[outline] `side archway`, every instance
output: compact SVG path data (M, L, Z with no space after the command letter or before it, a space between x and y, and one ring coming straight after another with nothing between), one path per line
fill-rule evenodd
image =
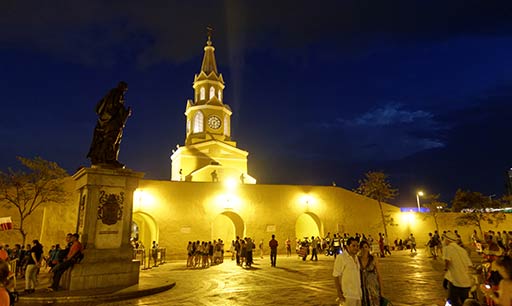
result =
M310 239L313 236L317 237L318 236L322 236L322 231L321 222L318 216L314 214L309 212L305 212L298 217L296 223L295 230L296 234L296 238L303 240L306 237Z
M236 236L244 237L245 231L245 225L243 219L237 214L233 212L229 211L225 211L215 217L212 223L211 239L213 240L222 239L226 247L229 248L231 241L236 239Z
M154 218L150 215L146 213L140 212L134 212L133 215L133 223L132 228L139 232L132 232L132 236L137 236L139 241L143 244L146 249L151 248L152 241L158 241L159 237L158 232L158 226Z

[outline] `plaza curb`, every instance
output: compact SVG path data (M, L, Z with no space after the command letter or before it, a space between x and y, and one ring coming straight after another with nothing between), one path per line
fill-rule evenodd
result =
M68 294L64 295L42 296L38 294L33 296L28 296L20 295L18 303L23 304L34 305L34 303L51 305L52 304L65 304L76 303L99 302L119 301L152 295L172 289L177 284L174 282L168 284L141 289L139 289L137 285L125 288L121 288L108 293L99 293L101 294L94 293L94 289L86 290L81 290L76 292L70 291L60 291L56 293Z

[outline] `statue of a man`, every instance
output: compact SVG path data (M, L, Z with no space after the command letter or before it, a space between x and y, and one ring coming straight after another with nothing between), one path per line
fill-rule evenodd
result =
M122 168L125 166L118 161L119 149L122 137L122 132L128 117L131 115L131 109L125 106L125 94L128 89L127 82L121 81L116 88L111 89L107 94L96 106L96 111L98 118L93 137L92 143L87 157L91 160L92 165L95 166L110 168Z

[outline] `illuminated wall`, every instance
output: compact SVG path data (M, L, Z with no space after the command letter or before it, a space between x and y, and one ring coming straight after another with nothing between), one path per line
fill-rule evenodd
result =
M326 235L338 232L351 234L360 233L371 234L375 239L382 230L380 213L377 202L340 187L279 185L231 184L204 182L183 182L148 180L141 180L134 197L133 221L139 226L139 237L147 248L153 239L168 250L167 259L184 258L188 241L209 241L221 237L225 242L225 250L229 249L229 241L234 235L251 237L259 242L262 238L266 243L274 233L280 244L279 252L284 253L284 242L288 237L293 241L296 236ZM69 201L64 204L53 204L37 211L27 219L25 226L28 232L27 242L38 238L48 250L52 244L58 243L63 244L66 232L76 232L78 199L74 189L74 183L71 178L64 184L71 194ZM428 238L428 233L435 230L433 219L426 213L400 213L399 208L384 204L385 210L390 212L397 226L388 226L390 244L396 239L405 239L411 232L415 234L418 246L423 248ZM457 226L455 222L458 213L441 213L438 220L440 231L458 229L465 242L469 242L470 234L476 228ZM0 241L11 245L21 242L21 236L15 231L2 231L0 235ZM483 224L484 230L510 230L512 226L512 218L508 218L504 223L497 225ZM12 216L14 223L18 222L14 209L1 208L1 216Z
M184 257L188 241L210 241L219 237L225 240L227 250L234 235L251 237L257 241L268 241L273 233L283 246L285 238L295 239L296 235L313 236L347 232L353 234L357 232L371 234L375 237L382 231L380 213L376 202L339 187L323 186L260 185L246 184L236 184L230 187L220 183L156 181L152 180L141 180L138 191L148 195L148 203L141 202L136 209L154 218L159 228L159 245L173 248L171 256ZM391 238L403 231L402 227L387 227ZM387 210L394 214L400 215L398 208L384 204Z

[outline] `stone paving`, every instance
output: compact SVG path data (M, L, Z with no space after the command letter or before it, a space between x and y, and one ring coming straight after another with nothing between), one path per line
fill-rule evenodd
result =
M185 261L171 261L153 269L141 271L141 283L153 283L176 282L176 286L170 290L153 295L124 301L103 303L81 303L72 305L110 305L114 306L129 305L296 305L335 305L336 292L333 286L332 269L334 258L320 255L318 261L302 261L296 256L287 257L279 254L276 268L271 267L268 256L263 259L255 258L255 265L249 269L241 268L228 258L223 264L204 269L190 269L185 267ZM416 256L411 256L408 251L398 251L380 261L385 296L390 299L395 306L406 305L444 305L445 290L442 288L443 268L442 260L429 258L422 249Z

